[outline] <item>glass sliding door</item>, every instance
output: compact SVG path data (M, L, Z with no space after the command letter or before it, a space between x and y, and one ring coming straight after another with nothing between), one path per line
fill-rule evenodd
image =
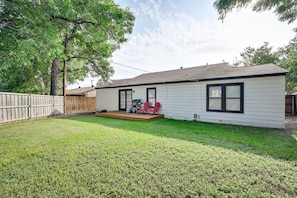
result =
M122 111L126 111L126 109L131 107L132 103L132 89L126 89L124 90L119 90L119 110Z

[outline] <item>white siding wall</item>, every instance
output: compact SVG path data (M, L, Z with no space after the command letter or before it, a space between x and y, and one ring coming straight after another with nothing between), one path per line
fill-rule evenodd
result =
M146 87L144 86L138 86L134 87L130 87L128 88L134 90L134 93L132 90L132 98L135 99L142 99L144 102L146 99Z
M284 128L285 112L285 100L284 96L285 86L285 76L280 76L276 77L252 78L244 79L209 81L188 83L166 84L163 85L126 87L121 89L133 89L133 99L141 99L146 100L146 88L156 87L157 95L157 101L161 103L160 113L164 114L165 118L168 118L184 120L193 120L209 122L232 124L241 125L266 127L279 128ZM206 84L232 83L235 82L244 82L244 113L206 112ZM113 89L97 89L97 111L104 109L109 111L114 110L118 110L118 88ZM194 118L194 114L197 114L197 119Z
M106 110L109 111L114 111L119 109L118 107L119 103L119 99L118 92L116 89L96 89L96 111Z
M202 107L200 113L200 120L203 121L221 123L225 123L241 125L254 126L277 128L285 128L285 99L284 95L285 87L285 76L279 76L277 77L254 78L244 79L239 79L230 81L209 81L201 83L201 95ZM244 82L244 114L236 113L212 112L206 112L206 84L227 83L231 82Z
M197 114L200 108L201 104L200 97L199 98L200 92L200 87L198 83L181 83L179 84L168 84L166 87L166 110L164 113L166 118L169 118L185 120L193 120L194 118L194 114Z

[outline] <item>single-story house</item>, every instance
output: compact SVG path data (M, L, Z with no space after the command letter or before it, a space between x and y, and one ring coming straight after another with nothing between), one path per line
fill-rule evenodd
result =
M96 88L96 110L118 111L125 110L130 107L132 99L140 99L153 103L157 101L161 103L160 113L166 118L185 120L192 120L208 122L252 126L276 128L285 128L285 76L288 71L273 64L269 64L246 67L228 67L227 63L216 64L193 67L160 72L142 74L134 78L118 80L100 86Z
M93 87L81 87L69 90L66 91L66 95L69 96L79 96L92 97L96 97L96 92L95 87L91 86Z

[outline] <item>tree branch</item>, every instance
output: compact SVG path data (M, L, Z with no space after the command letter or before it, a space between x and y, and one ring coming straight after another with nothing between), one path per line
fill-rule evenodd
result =
M65 60L67 61L70 61L72 59L80 59L89 60L89 58L88 57L76 56L71 56L73 57L67 57L69 58Z
M98 52L93 48L92 47L89 43L86 43L86 45L91 51L97 55L101 54Z
M97 26L98 24L91 21L87 21L86 19L82 18L80 18L76 20L71 19L61 16L52 16L52 19L57 20L61 20L77 24L90 24L94 26Z
M77 28L75 25L72 30L71 35L68 37L66 32L65 40L63 42L65 48L67 48L68 43L73 39L75 38L75 35Z

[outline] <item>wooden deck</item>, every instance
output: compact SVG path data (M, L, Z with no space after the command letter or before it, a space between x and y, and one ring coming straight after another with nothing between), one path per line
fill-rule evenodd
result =
M130 120L143 121L149 121L157 119L164 118L164 115L162 114L152 115L154 114L143 114L131 113L127 113L123 111L111 111L109 112L103 112L105 113L96 112L95 115L100 117L104 117L120 119Z

